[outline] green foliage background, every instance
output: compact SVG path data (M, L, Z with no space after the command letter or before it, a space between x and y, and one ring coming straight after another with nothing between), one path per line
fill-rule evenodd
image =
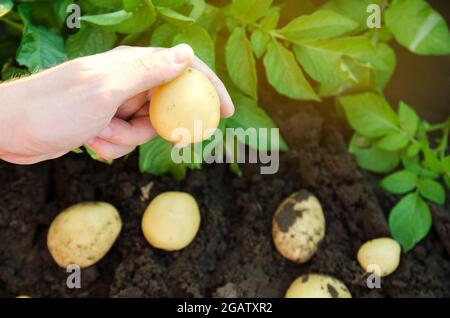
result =
M319 6L308 0L231 0L227 1L183 0L0 0L0 26L7 32L0 32L0 60L2 81L54 66L70 59L103 52L119 45L154 46L169 47L179 43L189 43L202 60L218 73L225 83L235 103L237 113L230 119L222 120L219 129L259 127L273 128L275 124L258 104L258 86L257 60L261 60L268 81L278 93L293 99L320 102L323 98L337 97L337 104L342 107L350 124L357 131L348 148L362 168L378 173L393 173L382 180L381 186L388 191L404 196L390 213L389 224L393 235L408 251L427 234L431 225L431 215L426 200L441 205L445 204L445 190L442 184L450 185L450 159L448 149L449 119L441 124L431 125L418 117L413 108L401 102L397 114L383 97L382 92L395 70L396 56L389 43L395 41L417 55L450 55L450 34L445 20L424 0L330 0ZM159 137L140 147L140 170L155 174L171 173L176 179L183 179L187 169L201 169L201 162L193 164L174 164L170 159L171 145ZM81 7L81 28L76 30L67 29L66 23L68 6L73 3ZM367 20L371 13L367 11L368 5L376 3L382 8L383 23L380 29L368 29ZM241 141L255 148L271 148L245 138ZM442 131L436 143L429 140L428 133ZM287 144L281 139L281 151L287 151ZM231 165L232 172L240 173L238 165Z

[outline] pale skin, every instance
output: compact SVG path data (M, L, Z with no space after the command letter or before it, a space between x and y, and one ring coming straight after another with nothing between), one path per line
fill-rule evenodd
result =
M182 44L170 49L130 47L120 47L104 53L76 59L25 78L0 84L0 159L17 164L31 164L59 157L85 144L105 160L112 160L126 155L142 144L157 136L149 121L149 105L152 89L177 77L188 67L193 67L204 73L214 85L220 98L222 117L230 117L234 111L233 103L222 82L201 60L196 57L188 45Z

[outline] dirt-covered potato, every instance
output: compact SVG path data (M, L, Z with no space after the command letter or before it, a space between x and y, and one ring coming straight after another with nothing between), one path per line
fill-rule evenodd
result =
M352 298L351 294L347 287L339 280L330 276L325 275L313 274L306 274L296 279L290 286L286 293L285 297L288 298Z
M395 271L400 264L401 248L398 242L388 237L382 237L384 238L379 238L368 241L359 248L357 255L357 259L362 268L368 272L373 272L379 276L383 277L389 275Z
M182 249L189 245L195 237L200 225L200 213L198 205L196 201L190 194L182 192L165 192L154 198L149 205L144 213L141 224L143 233L147 241L154 247L168 251L173 251Z
M202 141L210 137L218 126L220 118L220 103L219 98L214 86L204 74L197 70L189 67L181 76L170 82L155 89L152 94L150 109L150 118L152 125L161 137L174 143L180 143L184 144L195 143ZM201 126L195 127L195 123Z
M283 201L278 208L273 218L272 225L272 233L275 246L281 255L290 260L299 263L307 262L315 253L325 234L325 220L321 205L317 198L306 190L302 190L293 194Z
M53 258L58 265L65 268L70 264L76 264L83 268L89 267L101 259L109 251L119 234L121 229L122 223L119 213L113 205L103 202L86 202L74 205L61 212L52 222L49 229L47 239L47 246Z

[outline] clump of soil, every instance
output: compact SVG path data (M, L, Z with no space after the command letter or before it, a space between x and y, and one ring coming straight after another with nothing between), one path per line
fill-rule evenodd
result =
M450 257L445 247L450 245L449 213L434 206L434 230L410 253L403 255L397 272L382 280L381 289L369 289L365 283L366 277L356 261L355 255L360 245L368 239L389 235L385 215L398 199L378 189L372 177L358 170L354 158L347 153L345 145L348 130L336 114L325 107L299 107L283 126L282 130L292 150L281 156L280 171L274 175L260 175L258 165L246 165L242 167L244 174L242 178L233 175L226 165L205 166L204 170L190 172L186 180L178 184L168 177L156 177L138 172L136 155L108 166L91 160L84 156L72 154L60 159L28 167L0 163L0 296L13 297L22 293L36 297L209 297L282 297L291 282L298 276L308 273L330 274L343 281L355 297L450 297ZM60 210L72 204L87 200L100 200L112 203L121 211L123 229L113 249L97 264L82 271L82 289L70 289L66 287L67 273L55 264L46 247L46 232L52 220ZM302 188L315 194L322 203L327 223L326 236L317 253L310 262L300 265L285 260L275 251L271 236L271 220L277 206L286 196ZM170 253L155 250L145 241L140 229L141 217L150 200L160 193L169 190L187 191L196 197L201 207L202 219L201 229L192 244L182 251Z

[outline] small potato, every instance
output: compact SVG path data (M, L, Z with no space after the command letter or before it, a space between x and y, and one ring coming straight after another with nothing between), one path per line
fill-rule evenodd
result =
M58 265L65 268L70 264L76 264L82 268L89 267L105 256L112 246L120 232L122 224L119 213L113 205L103 202L87 202L77 204L70 207L61 212L53 221L49 229L47 239L47 246L52 256Z
M325 275L313 274L308 274L299 277L292 283L286 293L285 297L288 298L352 298L351 293L343 283L337 279L330 276Z
M170 82L155 89L152 94L150 109L150 118L152 125L158 134L165 139L175 144L180 143L184 145L202 141L210 137L218 126L220 118L220 103L219 98L214 86L204 74L197 70L189 67L181 76Z
M320 203L316 197L307 191L303 190L293 194L282 202L278 208L273 218L272 225L272 233L275 246L279 253L289 260L299 263L307 262L315 253L325 234L325 220Z
M153 247L169 251L181 250L191 243L199 229L200 223L200 212L196 200L190 194L181 192L165 192L154 198L149 205L144 213L141 224L143 233L146 239Z
M395 271L399 265L401 252L401 248L398 242L388 237L384 237L371 240L363 244L359 249L357 255L358 262L365 271L373 273L381 277L384 277L389 275Z

